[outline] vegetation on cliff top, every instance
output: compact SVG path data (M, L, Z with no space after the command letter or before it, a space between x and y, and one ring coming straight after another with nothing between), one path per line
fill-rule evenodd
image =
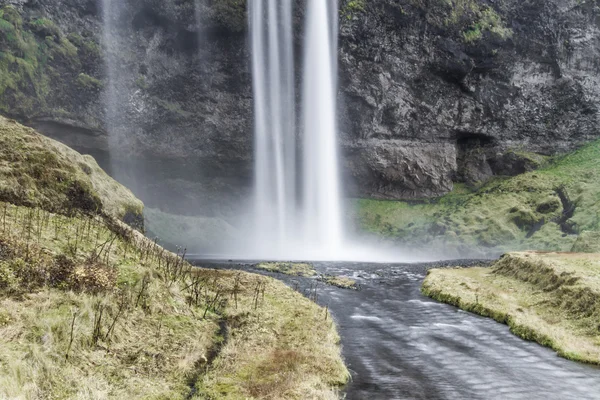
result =
M170 253L115 218L122 208L117 200L141 207L141 203L97 168L93 160L77 153L9 120L0 119L1 158L0 179L3 194L0 200L0 398L143 398L148 399L337 398L337 389L348 380L348 373L341 359L338 336L333 322L322 308L276 280L242 272L192 268L183 255Z
M357 200L357 218L365 229L408 245L430 247L434 246L445 251L450 255L485 255L517 250L544 250L570 251L580 235L584 232L591 237L600 230L600 141L596 141L571 154L557 158L538 170L509 178L498 178L473 191L458 184L453 192L441 198L417 203L365 200Z
M509 325L513 333L525 339L535 341L556 351L563 357L578 361L600 364L600 332L598 324L600 320L600 256L591 254L527 253L514 253L503 256L492 268L441 269L430 271L423 284L422 292L433 298Z

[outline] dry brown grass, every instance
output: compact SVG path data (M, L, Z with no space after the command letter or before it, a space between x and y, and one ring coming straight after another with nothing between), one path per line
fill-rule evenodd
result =
M193 392L197 398L336 398L338 386L345 384L348 374L340 357L339 340L334 325L323 309L276 280L241 272L194 269L179 256L166 251L136 232L115 221L82 215L71 217L0 203L0 282L0 321L0 399L39 399L56 398L91 399L126 398L183 399Z
M241 279L246 292L238 307L231 307L226 310L230 328L229 337L214 365L198 382L199 393L197 398L220 399L326 399L339 397L336 389L346 383L349 375L340 358L339 338L332 320L327 316L327 312L298 293L291 290L276 280L244 274ZM261 286L258 297L254 297L256 288Z
M119 221L140 222L143 204L126 189L107 176L93 160L12 121L0 117L0 202L0 231L0 399L111 399L258 398L333 398L349 374L342 363L335 327L322 309L276 280L241 272L195 269L184 260L184 252L170 253Z

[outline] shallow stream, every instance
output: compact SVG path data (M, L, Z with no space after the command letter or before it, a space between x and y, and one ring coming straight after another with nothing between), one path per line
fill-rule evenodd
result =
M426 399L430 400L445 399L528 399L600 399L600 369L560 358L551 350L519 338L510 333L507 326L428 299L420 293L420 286L428 269L435 265L321 263L314 265L320 274L352 276L359 284L361 290L355 291L318 284L318 303L329 308L336 321L341 336L345 360L352 374L352 381L346 389L347 399ZM267 274L282 280L301 291L306 290L315 283L305 279L276 274ZM237 264L237 268L254 271L247 265ZM221 263L221 267L232 268Z

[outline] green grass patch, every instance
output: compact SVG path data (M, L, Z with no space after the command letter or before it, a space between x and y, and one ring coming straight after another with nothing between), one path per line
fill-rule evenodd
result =
M307 263L276 262L266 262L255 265L255 268L266 271L280 273L288 275L296 276L309 277L315 276L317 273L313 266Z
M320 277L321 281L329 285L339 287L339 288L357 290L358 288L356 281L348 277L344 276L338 276L324 275Z
M364 230L413 246L422 247L442 247L451 255L482 255L513 250L543 250L570 251L582 231L600 232L600 141L596 141L573 153L550 161L538 170L510 178L498 178L473 191L459 184L452 193L437 199L419 202L355 200L356 216ZM561 190L575 207L572 217L564 218L566 212L561 199Z

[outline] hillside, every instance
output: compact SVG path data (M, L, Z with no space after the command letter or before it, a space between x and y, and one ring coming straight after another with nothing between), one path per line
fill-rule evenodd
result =
M510 178L498 178L474 190L458 185L452 193L438 199L416 203L389 201L358 200L356 217L366 230L386 237L398 243L417 247L443 249L451 256L479 256L499 254L506 251L524 250L591 251L598 248L593 242L600 230L600 141L596 141L568 155L548 160L537 160L540 169Z
M12 120L0 116L0 200L29 207L38 207L47 211L68 214L79 211L87 212L96 215L108 215L128 223L137 228L143 228L143 203L139 200L127 189L112 179L102 170L91 156L82 155L66 146Z
M185 260L185 255L170 253L118 220L131 205L140 212L142 204L128 191L99 170L92 159L57 144L14 122L1 118L0 123L0 141L6 145L2 146L2 200L0 204L0 398L15 399L61 398L110 399L142 399L304 398L335 399L340 386L349 378L342 361L335 325L325 310L276 280L248 273L192 268ZM16 183L16 190L9 192L10 185Z

